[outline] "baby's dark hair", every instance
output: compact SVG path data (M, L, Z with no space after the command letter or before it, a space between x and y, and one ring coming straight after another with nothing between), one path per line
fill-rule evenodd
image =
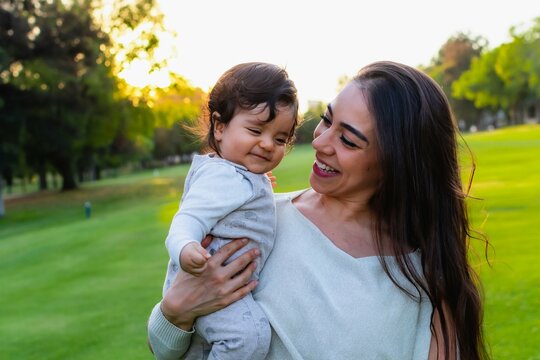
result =
M258 62L250 62L236 65L225 72L218 80L209 95L206 107L199 122L197 132L205 142L208 147L219 154L218 145L214 137L215 121L228 124L234 116L237 109L251 110L264 103L269 110L268 122L274 120L279 107L290 107L294 117L294 123L289 138L292 142L298 121L298 107L297 90L294 83L289 77L285 69L273 64Z

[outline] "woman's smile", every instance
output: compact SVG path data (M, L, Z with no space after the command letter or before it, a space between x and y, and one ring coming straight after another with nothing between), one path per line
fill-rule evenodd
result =
M331 177L339 174L339 171L325 164L324 163L317 159L314 163L313 168L313 172L317 175L323 177Z

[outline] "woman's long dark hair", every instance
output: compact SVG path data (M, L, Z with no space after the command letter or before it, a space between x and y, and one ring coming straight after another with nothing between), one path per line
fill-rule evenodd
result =
M468 195L463 191L458 162L457 129L447 98L439 86L427 75L411 67L391 62L377 62L363 68L353 79L366 95L371 113L376 123L382 178L380 185L370 203L377 216L376 231L377 244L381 250L383 233L389 235L401 270L408 280L427 294L433 307L431 328L434 333L433 317L436 310L440 318L447 359L452 349L464 360L484 359L488 358L482 330L483 313L479 279L468 262L467 254L472 231L470 227L465 199ZM419 274L407 254L412 249L420 249L423 274ZM393 277L383 257L381 261L386 272L402 290L406 291Z

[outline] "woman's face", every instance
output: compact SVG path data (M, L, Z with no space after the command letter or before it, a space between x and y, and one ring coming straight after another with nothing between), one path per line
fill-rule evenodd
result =
M367 203L377 188L381 175L378 159L378 146L376 137L374 120L369 111L364 94L356 83L349 83L328 106L326 111L314 132L314 138L312 145L316 152L316 158L310 178L311 187L318 193L342 199L348 201L358 201Z

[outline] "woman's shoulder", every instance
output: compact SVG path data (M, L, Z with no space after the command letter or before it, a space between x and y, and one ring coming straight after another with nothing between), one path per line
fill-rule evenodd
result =
M295 198L299 196L305 192L309 190L309 188L305 188L307 189L303 189L289 192L281 193L275 193L274 195L276 202L276 204L284 204L292 202Z

